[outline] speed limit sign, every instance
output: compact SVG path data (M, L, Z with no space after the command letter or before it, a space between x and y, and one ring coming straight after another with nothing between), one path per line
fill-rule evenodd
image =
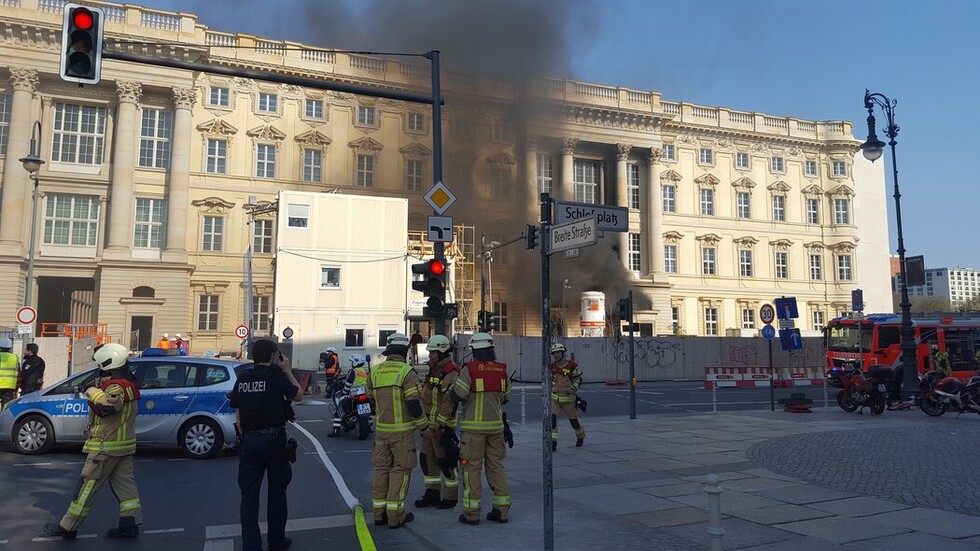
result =
M771 324L775 317L775 310L773 306L769 304L764 304L760 309L760 319L763 323L767 325Z
M248 337L250 332L248 327L243 324L239 324L235 329L235 335L239 338L243 339Z

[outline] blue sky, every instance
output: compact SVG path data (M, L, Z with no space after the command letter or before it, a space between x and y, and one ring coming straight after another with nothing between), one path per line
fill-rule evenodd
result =
M864 88L898 100L895 117L900 129L897 148L905 242L908 256L924 254L927 267L958 266L980 269L980 243L973 222L980 218L974 150L980 115L971 100L980 84L980 31L980 3L967 0L739 0L403 0L144 0L143 5L195 13L211 28L339 48L400 48L440 49L448 62L458 50L478 57L487 66L524 57L507 52L506 47L478 45L481 36L499 36L500 25L512 33L505 42L519 51L548 51L536 62L550 61L572 79L662 92L664 99L815 120L852 120L856 137L866 138ZM888 183L889 231L894 254L896 238L890 152L882 158ZM885 116L876 109L880 129Z

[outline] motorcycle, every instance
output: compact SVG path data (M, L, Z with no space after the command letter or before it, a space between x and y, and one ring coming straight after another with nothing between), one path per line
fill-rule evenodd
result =
M920 390L922 394L919 404L921 410L928 415L936 417L943 415L947 410L957 411L958 415L967 412L974 412L980 414L980 376L973 376L968 383L964 383L955 377L945 377L942 372L934 370L926 373L920 382Z
M828 371L825 376L827 384L833 387L841 389L838 393L837 398L838 405L845 411L852 412L865 407L869 407L872 414L879 415L883 413L886 407L887 387L891 378L891 369L884 366L875 366L874 370L866 377L862 370L851 362L842 368L835 368Z
M335 413L340 419L341 432L348 432L353 431L358 440L365 440L371 432L372 405L368 396L365 385L357 384L352 387L349 395L345 395L342 391L345 382L341 380L337 383L332 383L329 393L332 398Z

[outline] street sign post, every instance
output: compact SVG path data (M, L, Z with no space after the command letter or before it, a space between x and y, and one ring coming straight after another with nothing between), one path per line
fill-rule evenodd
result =
M32 306L23 306L16 311L16 319L19 324L30 325L36 321L37 317L37 312Z
M601 231L624 232L628 231L628 208L572 202L555 201L556 224L582 220L588 218L593 218L596 222L596 230Z
M851 291L852 311L857 312L863 312L864 308L863 297L863 289L855 289Z
M548 233L547 254L551 253L584 246L594 245L596 241L596 220L593 218L585 218L585 219L572 222L566 224L553 226Z
M426 203L433 208L436 213L440 215L444 214L446 210L456 202L456 196L439 180L423 197Z
M799 328L794 328L792 329L780 329L779 333L781 348L784 351L799 350L803 348L803 343Z
M763 323L767 325L771 324L775 317L775 310L773 306L769 304L764 304L760 309L760 319Z
M249 327L243 324L239 324L235 329L235 336L241 339L244 339L248 337L250 332Z
M774 338L776 333L775 329L770 325L766 324L761 330L761 335L764 339L770 340Z
M292 328L287 326L283 331L282 334L285 339L291 339L294 334L294 332Z
M427 219L427 239L431 242L443 242L447 243L453 240L452 228L453 226L453 218L446 216L429 216Z
M796 298L794 297L782 297L774 299L773 302L778 319L786 319L797 318L799 317Z

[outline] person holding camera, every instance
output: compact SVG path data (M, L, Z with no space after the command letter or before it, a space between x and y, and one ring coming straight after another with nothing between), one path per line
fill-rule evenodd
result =
M241 373L232 391L228 396L231 406L236 409L242 437L239 453L238 483L241 491L240 519L242 531L243 551L262 551L262 539L258 520L260 492L263 480L267 476L269 481L267 511L269 551L289 549L292 539L284 535L287 518L287 498L286 491L292 475L290 462L295 460L295 441L287 442L285 423L293 418L290 402L301 402L304 394L285 358L274 341L262 338L254 343L252 349L253 367Z

